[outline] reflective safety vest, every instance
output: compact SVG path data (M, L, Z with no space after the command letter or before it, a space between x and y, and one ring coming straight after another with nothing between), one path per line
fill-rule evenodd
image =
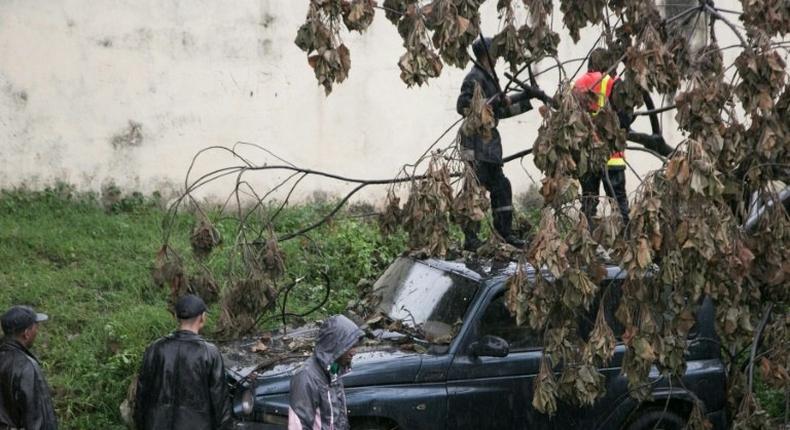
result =
M574 84L574 88L585 93L592 92L596 95L594 100L589 103L588 108L589 112L594 116L604 107L611 93L616 80L609 75L590 71L577 79ZM613 153L607 163L607 167L625 167L626 165L623 151L618 151Z
M607 162L607 167L625 167L626 165L625 159L623 151L617 151L613 152Z

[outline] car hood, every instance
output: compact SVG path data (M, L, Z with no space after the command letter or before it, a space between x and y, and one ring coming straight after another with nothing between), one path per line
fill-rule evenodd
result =
M345 387L400 384L414 381L422 364L422 355L415 353L404 352L400 350L382 346L369 349L357 353L354 357L351 369L341 377ZM257 396L282 393L287 393L289 389L291 376L300 368L302 363L309 357L303 358L305 359L276 365L269 369L260 373L249 381L256 386L255 392Z
M255 386L256 395L264 395L288 392L291 377L312 354L312 349L319 326L311 324L290 330L284 335L280 334L271 336L266 342L260 344L259 339L247 339L224 343L220 347L225 362L227 375L230 380L248 386ZM373 340L367 339L365 345L356 348L357 352L353 359L351 369L342 376L345 387L395 384L413 382L418 374L422 361L423 354L416 352L414 344L409 342L401 335L385 332L380 334ZM261 351L265 345L265 351Z

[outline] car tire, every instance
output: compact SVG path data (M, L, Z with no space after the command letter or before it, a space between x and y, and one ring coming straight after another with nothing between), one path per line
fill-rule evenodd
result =
M628 430L683 430L686 426L686 420L681 416L671 410L655 409L649 409L637 414L639 415L625 428Z

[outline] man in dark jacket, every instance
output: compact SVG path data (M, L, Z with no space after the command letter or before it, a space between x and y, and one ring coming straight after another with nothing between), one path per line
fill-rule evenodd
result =
M479 181L490 193L493 222L496 232L508 243L520 248L526 244L512 233L513 208L512 203L512 190L510 182L503 172L503 153L501 139L498 129L494 128L490 140L486 140L481 136L461 136L462 155L465 160L472 163ZM472 69L464 79L456 106L457 111L461 116L466 116L471 105L475 89L479 85L483 94L491 106L496 120L511 117L529 111L532 107L529 100L533 98L549 99L542 91L526 86L527 90L511 95L502 94L494 72L495 56L488 51L492 42L491 38L477 39L473 44L473 53L476 60ZM465 228L464 250L476 250L482 243L477 235L479 231L479 224Z
M199 334L205 323L207 309L204 301L194 295L187 295L176 301L175 310L180 326L178 330L152 343L145 352L139 374L134 411L136 427L140 430L201 430L228 429L232 426L230 403L227 390L223 360L216 346L202 338Z
M29 350L38 334L38 324L48 319L47 315L35 312L32 308L25 306L13 306L0 317L0 322L4 336L3 342L0 346L0 430L15 429L38 430L57 430L58 424L54 411L49 387L44 377L38 360Z
M349 426L344 389L340 376L349 370L354 353L353 348L364 334L355 323L340 314L329 318L321 325L313 356L306 361L303 366L291 379L290 388L288 430L348 430Z

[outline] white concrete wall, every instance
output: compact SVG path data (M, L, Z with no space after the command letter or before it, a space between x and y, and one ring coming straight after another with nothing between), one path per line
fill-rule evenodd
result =
M407 89L400 79L396 62L403 50L399 36L380 11L368 33L344 35L353 57L350 77L327 98L314 79L305 56L292 42L306 10L307 0L3 0L0 4L0 188L26 184L37 188L60 179L94 191L111 180L123 188L145 191L166 190L181 186L191 157L203 147L245 141L258 143L298 165L363 178L392 177L403 164L411 162L456 118L455 99L465 72L449 67L427 87ZM536 110L500 124L506 155L532 146L539 122ZM561 44L561 59L583 56L597 37L588 32L577 47L566 37ZM531 182L517 162L506 166L517 193ZM484 6L484 32L492 36L498 27L494 0ZM627 156L642 175L659 165L652 157L634 153ZM230 158L216 155L203 159L195 169L205 171L230 165ZM348 188L340 183L306 182L306 190L321 189L339 192ZM275 175L255 175L254 184L260 194L275 182ZM125 144L116 138L129 132L131 122L140 124L140 134ZM230 190L227 182L207 189L203 195L220 197ZM672 132L671 115L665 115L664 124L668 138L676 143L681 137ZM556 86L556 75L548 72L539 81L547 90ZM257 162L277 162L260 151L245 151ZM524 164L537 182L541 178L528 157ZM365 197L381 195L381 189L368 192ZM629 189L638 183L631 173ZM555 26L561 26L560 15L555 16Z

